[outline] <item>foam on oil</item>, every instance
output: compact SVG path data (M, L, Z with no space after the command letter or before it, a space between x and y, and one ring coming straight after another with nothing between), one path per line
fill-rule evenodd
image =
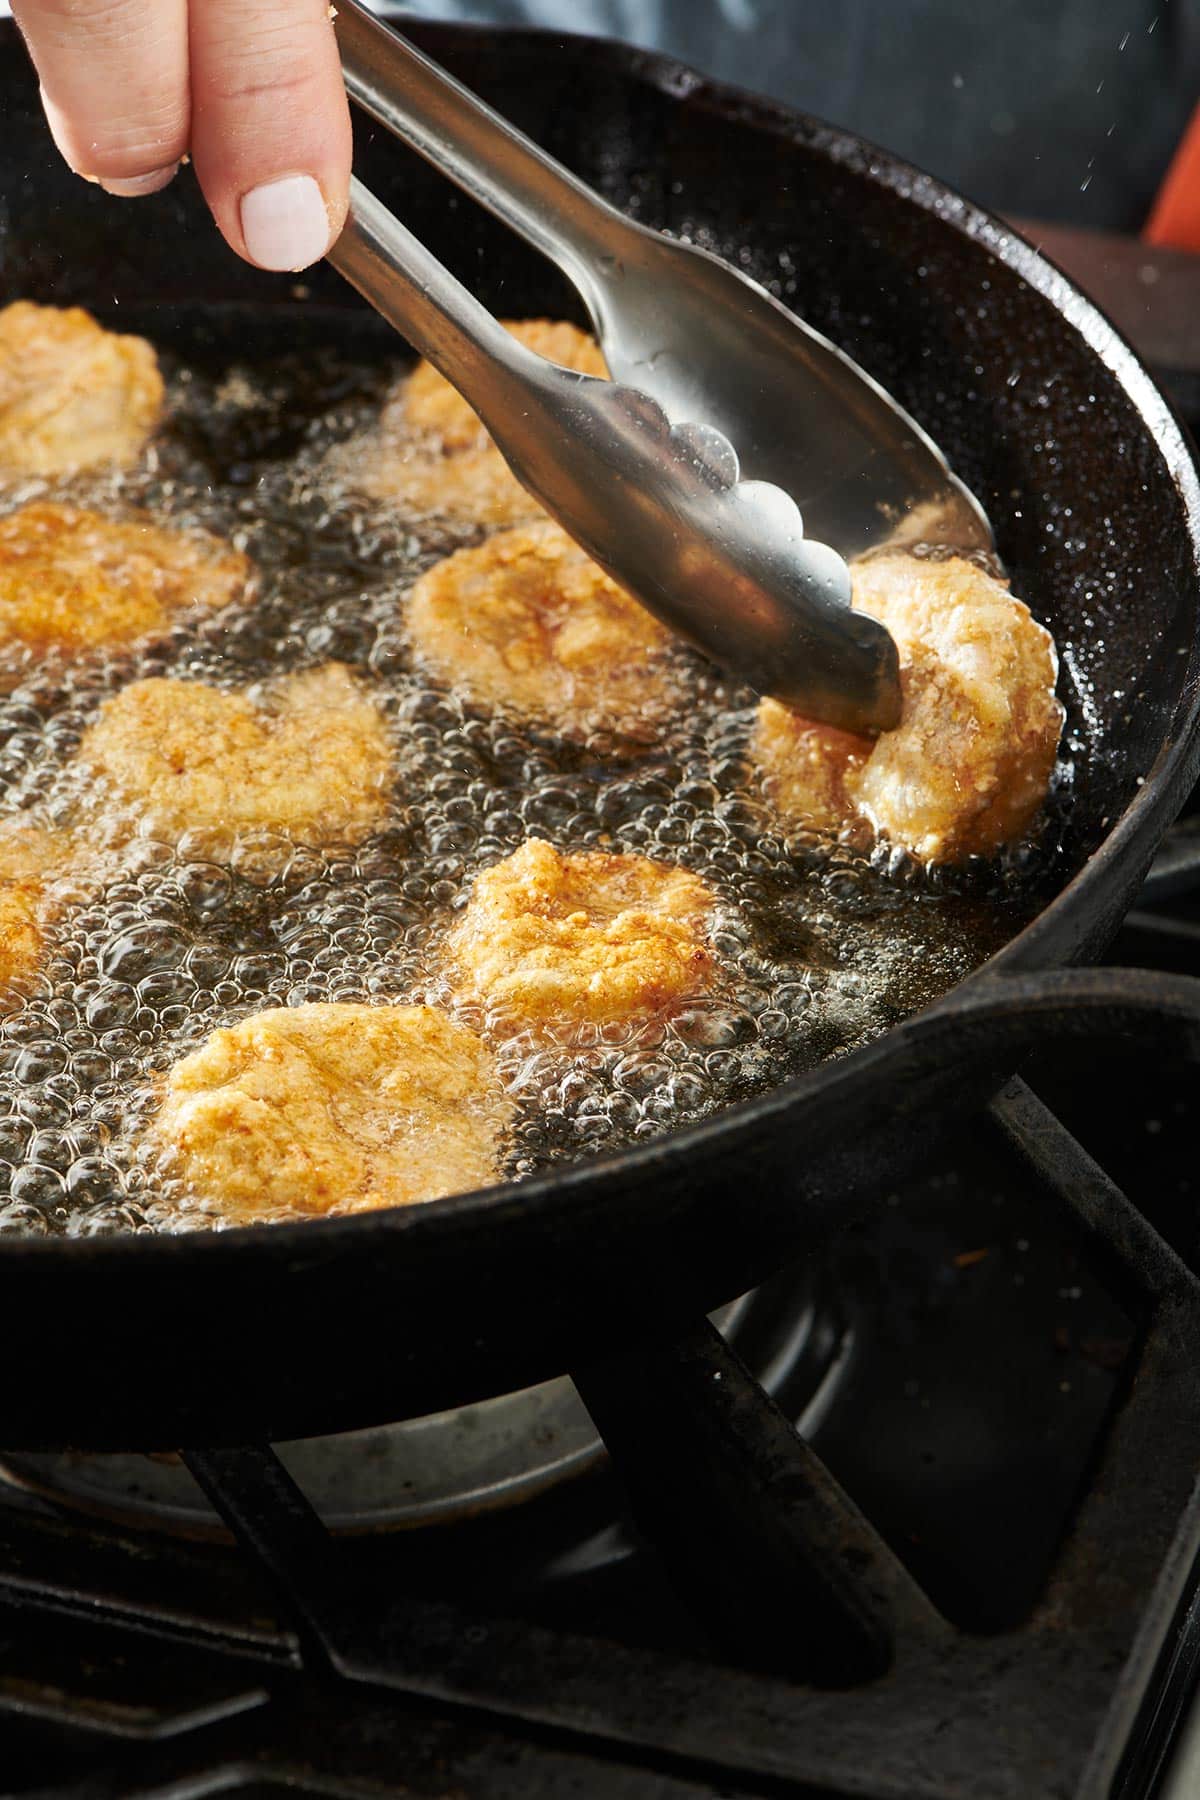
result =
M610 740L570 745L465 706L415 669L404 634L403 596L419 572L478 533L366 501L332 471L349 463L329 450L359 432L365 456L383 375L333 355L175 373L170 424L145 471L10 492L9 506L49 491L105 510L131 505L223 535L251 556L261 576L258 597L215 618L187 621L140 655L81 661L67 671L29 662L0 701L0 810L68 824L82 809L73 751L101 701L130 680L160 673L231 688L337 658L371 682L394 734L397 775L388 823L357 849L324 851L259 833L217 851L199 830L177 845L138 836L110 859L97 886L64 879L46 956L31 990L0 1005L0 1230L75 1234L219 1225L214 1212L166 1178L140 1139L164 1071L213 1031L262 1008L314 1000L452 1002L439 971L438 946L475 873L538 834L564 850L615 848L687 865L709 882L721 900L713 941L725 973L720 989L667 1020L502 1042L500 1066L520 1113L507 1171L516 1179L548 1165L657 1135L858 1046L953 985L1008 938L1030 912L1031 871L1045 869L1047 846L1000 871L926 872L905 858L784 833L763 801L745 751L754 701L683 656L674 725L651 748L616 754Z

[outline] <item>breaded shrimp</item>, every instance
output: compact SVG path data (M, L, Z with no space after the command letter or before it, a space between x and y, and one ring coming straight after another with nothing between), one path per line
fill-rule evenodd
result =
M395 498L415 511L501 526L540 516L538 503L522 488L469 405L431 365L423 361L401 383L384 408L377 445L365 455L366 471L356 477L365 491L379 498ZM536 319L504 322L507 330L523 344L551 361L581 373L604 378L608 372L596 340L568 323Z
M668 709L671 690L664 655L672 641L666 629L581 550L556 523L546 520L496 534L479 546L457 552L428 570L413 587L407 610L409 632L421 662L454 690L479 705L503 708L552 724L560 733L583 736L596 727L637 734Z
M69 505L38 501L0 518L0 648L17 644L38 652L69 656L103 647L128 648L164 633L175 616L193 607L217 610L249 591L253 571L246 556L202 531L158 526L142 513L115 520Z
M124 825L170 842L197 828L233 839L246 832L269 829L308 843L359 842L384 822L390 799L392 755L387 728L370 691L342 665L334 663L277 679L255 694L223 691L198 683L158 677L134 682L105 702L80 744L79 759L99 787L98 802L117 811Z
M125 467L137 460L163 408L163 384L153 348L143 339L106 331L82 308L61 309L18 300L0 310L0 471L11 475L55 475L103 465Z
M457 992L482 1003L503 1029L572 1027L583 1022L609 1023L663 1012L710 986L716 967L705 929L715 898L705 884L691 872L635 855L596 853L562 855L545 841L531 839L512 855L476 877L466 909L445 942L445 960Z
M791 822L817 832L837 831L853 813L852 786L872 750L870 741L800 717L773 699L764 698L759 706L752 743L752 754L765 775L767 791L779 810Z
M502 1146L514 1109L500 1085L492 1057L475 1035L431 1007L326 1003L262 1011L230 1029L219 1029L167 1074L161 1108L149 1128L149 1138L195 1200L235 1222L294 1215L343 1214L407 1205L490 1185L499 1179Z
M886 624L900 651L903 710L901 725L872 743L797 718L769 699L760 708L753 749L783 814L834 827L857 814L876 831L928 863L991 854L1027 831L1044 803L1065 713L1054 692L1058 664L1052 638L1006 587L964 559L928 560L890 553L855 565L853 604Z
M42 828L21 817L0 819L0 989L26 981L41 961L45 940L44 928L51 905L52 884L71 863L76 852L67 833Z

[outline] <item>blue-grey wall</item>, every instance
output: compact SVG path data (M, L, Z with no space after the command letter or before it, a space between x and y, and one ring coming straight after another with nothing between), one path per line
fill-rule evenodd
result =
M1000 209L1112 228L1138 229L1200 89L1200 0L906 0L410 0L404 10L420 16L531 24L604 34L667 50L704 69L857 129Z

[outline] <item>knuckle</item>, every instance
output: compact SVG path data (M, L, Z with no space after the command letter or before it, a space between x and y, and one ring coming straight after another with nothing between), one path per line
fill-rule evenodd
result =
M265 74L259 79L247 73L243 79L235 79L221 85L216 96L224 104L236 105L268 99L289 106L300 103L313 96L312 82L304 75L286 76L277 73Z
M281 58L247 59L242 65L233 67L215 83L215 96L221 103L233 105L269 100L288 109L320 104L325 89L311 70L289 56Z
M327 100L331 79L338 66L324 57L314 57L312 33L298 27L292 10L284 4L275 12L238 12L213 41L208 87L213 98L230 105L267 100L289 109L310 106L318 109Z

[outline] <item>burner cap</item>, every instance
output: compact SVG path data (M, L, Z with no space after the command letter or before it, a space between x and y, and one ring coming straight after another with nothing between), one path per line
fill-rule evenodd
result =
M602 1463L604 1447L569 1378L561 1377L535 1387L460 1408L375 1428L278 1445L279 1456L331 1531L361 1534L458 1520L527 1500ZM196 1537L228 1539L227 1532L186 1467L175 1456L62 1452L9 1454L0 1458L0 1478L56 1503L122 1524ZM743 1297L714 1315L714 1320L769 1390L784 1396L791 1415L827 1405L846 1361L847 1341L819 1272L811 1266Z

